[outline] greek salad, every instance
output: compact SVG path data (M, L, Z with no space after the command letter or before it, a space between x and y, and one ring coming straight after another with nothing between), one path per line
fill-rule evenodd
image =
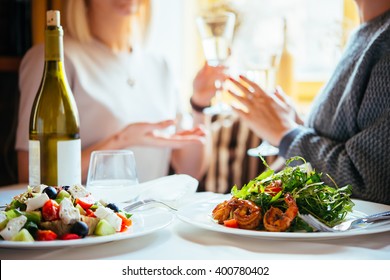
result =
M5 210L0 212L0 240L15 241L37 241L66 240L83 238L87 236L104 236L126 231L132 224L131 215L119 209L115 204L95 199L82 185L66 186L52 186L41 185L37 186L28 186L26 191L14 197L12 201L6 206Z

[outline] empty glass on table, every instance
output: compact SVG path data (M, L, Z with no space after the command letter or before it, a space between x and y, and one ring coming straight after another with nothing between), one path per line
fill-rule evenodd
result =
M91 155L87 181L86 186L88 191L90 191L95 198L102 199L107 202L122 202L135 200L139 195L140 191L138 187L138 181L135 158L133 152L129 150L103 150L101 151L94 151Z

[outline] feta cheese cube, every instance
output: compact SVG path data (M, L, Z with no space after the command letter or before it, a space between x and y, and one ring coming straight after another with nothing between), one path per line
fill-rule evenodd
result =
M27 212L36 210L36 209L40 208L50 199L46 193L42 193L42 194L35 196L31 198L26 201L27 208L26 209Z
M70 199L65 197L61 202L60 205L59 214L61 221L65 224L72 224L78 221L80 221L80 214L79 210L75 207L73 205Z
M103 206L99 206L94 213L96 217L97 217L100 219L105 219L110 225L114 227L116 231L120 231L121 227L122 221L116 214L112 209Z
M90 193L81 185L74 185L69 187L68 191L75 199L80 198L86 197Z
M111 209L103 206L98 206L98 207L94 213L96 217L100 218L98 219L103 219L107 217L107 216L112 214L113 213L114 213Z
M11 240L23 227L27 221L27 220L26 216L22 215L21 216L14 218L9 221L4 229L0 231L0 235L5 239L3 240Z
M120 231L122 222L121 218L120 218L114 213L110 213L112 214L108 215L104 218L110 225L114 227L116 231Z

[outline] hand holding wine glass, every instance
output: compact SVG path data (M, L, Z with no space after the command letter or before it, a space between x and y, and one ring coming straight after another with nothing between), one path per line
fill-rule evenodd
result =
M204 54L208 65L214 67L222 67L229 57L231 52L231 44L233 36L235 23L235 14L228 12L219 12L217 13L209 13L202 15L197 18L197 25L201 37ZM206 108L205 113L208 114L213 115L230 111L230 107L222 102L222 94L223 82L222 80L216 79L214 83L216 90L215 94L216 104L210 108Z
M251 28L249 33L246 33L246 40L241 40L241 49L242 61L246 70L246 77L253 82L260 86L264 92L273 92L276 85L276 74L279 67L279 64L284 41L283 34L283 22L278 18L269 18L267 19L261 19ZM259 146L252 148L247 151L248 155L256 157L260 156L271 156L279 154L279 149L262 137L263 140Z
M278 89L273 93L269 93L264 90L257 84L242 75L237 79L230 78L230 81L236 85L238 91L228 91L246 108L238 107L233 107L240 117L257 136L268 141L271 145L278 146L281 140L286 133L299 125L296 112L283 98L283 93Z

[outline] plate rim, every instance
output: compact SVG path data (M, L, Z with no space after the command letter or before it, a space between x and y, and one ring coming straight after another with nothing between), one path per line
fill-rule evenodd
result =
M40 249L63 248L80 247L89 246L135 238L142 237L162 229L171 224L175 218L175 215L169 210L162 208L154 208L140 211L134 211L133 214L136 220L144 220L149 216L153 215L154 219L156 219L161 223L159 224L153 223L153 227L149 228L149 229L136 232L130 231L116 233L112 235L100 236L89 236L81 239L67 240L40 241L26 242L8 241L0 240L0 249ZM158 220L155 215L157 214L161 216ZM161 218L165 216L165 220Z
M273 232L238 229L225 227L216 223L211 217L211 209L217 205L216 203L226 200L226 194L223 197L214 199L209 201L194 202L180 209L176 214L179 220L203 229L225 234L262 239L283 240L297 240L301 241L305 240L310 241L325 239L335 239L358 236L385 232L390 230L390 224L388 223L374 227L358 229L344 232ZM195 215L191 217L182 213L192 207L201 205L199 204L207 205L208 212L201 213L208 218L203 221L197 221ZM351 200L356 204L354 205L368 204L372 206L383 207L390 211L390 205L381 204L354 199ZM363 213L360 209L355 209L355 212Z

